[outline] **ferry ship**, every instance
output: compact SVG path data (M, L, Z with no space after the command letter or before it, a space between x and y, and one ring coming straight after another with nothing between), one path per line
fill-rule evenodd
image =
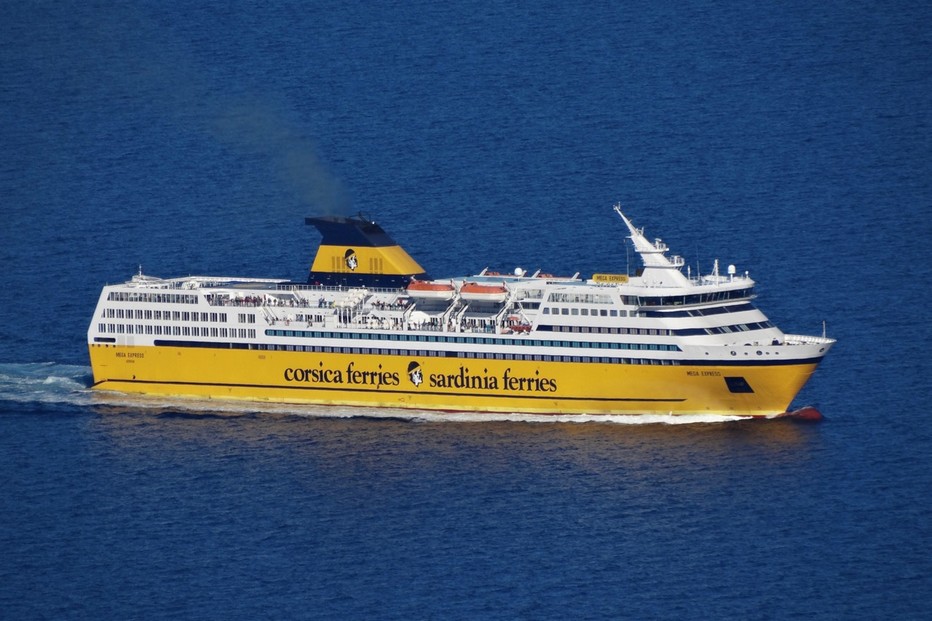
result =
M754 305L754 281L731 265L720 275L717 260L711 274L694 276L660 239L651 240L614 206L643 265L636 275L600 273L562 277L518 268L501 274L485 269L476 275L435 280L377 224L362 216L306 218L323 236L306 282L250 278L194 276L166 279L137 274L125 283L103 287L87 336L95 389L174 396L494 413L618 415L641 414L772 417L786 414L790 404L836 341L827 337L785 334Z

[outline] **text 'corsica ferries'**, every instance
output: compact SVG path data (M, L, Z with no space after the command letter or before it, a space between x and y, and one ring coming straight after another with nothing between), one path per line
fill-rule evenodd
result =
M754 281L728 265L727 274L692 275L682 273L683 259L667 255L667 246L658 239L652 242L615 206L644 265L637 276L597 273L588 279L527 272L519 268L505 275L485 270L476 275L435 280L377 225L360 216L307 218L323 236L306 284L267 279L220 277L155 278L139 274L123 284L104 287L87 333L95 389L168 395L307 403L536 414L708 414L770 417L783 414L835 341L830 338L785 334L752 304Z

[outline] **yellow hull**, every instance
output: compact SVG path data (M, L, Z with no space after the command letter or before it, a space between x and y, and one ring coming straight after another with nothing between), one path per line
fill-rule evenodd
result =
M763 416L783 414L816 367L816 363L749 366L638 365L474 359L421 356L322 353L186 347L93 345L89 346L95 389L158 395L358 406L375 406L443 410L551 414L705 414Z

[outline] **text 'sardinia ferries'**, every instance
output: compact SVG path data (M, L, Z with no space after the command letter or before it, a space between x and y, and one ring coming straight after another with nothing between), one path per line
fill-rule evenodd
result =
M752 304L754 281L729 266L726 275L684 276L682 258L666 256L667 247L659 240L651 241L616 208L644 265L639 275L594 274L591 278L561 277L518 269L504 275L484 270L477 275L434 280L376 224L361 217L307 218L323 235L307 284L265 279L221 277L154 278L138 274L126 283L104 287L87 334L96 389L168 395L307 403L513 413L566 414L704 414L766 416L782 415L835 341L824 337L785 334Z

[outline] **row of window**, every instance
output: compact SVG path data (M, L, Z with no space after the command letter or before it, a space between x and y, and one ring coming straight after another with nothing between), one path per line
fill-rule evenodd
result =
M629 312L625 310L609 309L599 309L579 308L575 307L569 308L565 307L561 308L556 308L544 307L541 314L565 315L580 316L623 317L629 316ZM631 315L633 316L636 314L632 312Z
M765 329L776 327L769 321L704 328L674 329L617 328L578 326L544 325L537 326L539 331L545 331L575 333L598 333L640 335L661 336L687 336L725 334Z
M256 329L214 327L184 326L168 326L145 324L134 325L130 324L98 323L98 332L105 334L131 334L160 336L164 335L224 338L256 338Z
M602 304L613 304L612 296L604 294L574 293L552 292L548 297L548 302L567 303Z
M622 296L622 300L625 305L648 306L675 306L717 302L751 297L752 289L743 289L688 295L666 296ZM181 304L197 304L199 298L196 294L124 291L113 291L108 294L108 300L123 302L168 303ZM548 297L550 302L596 304L609 304L613 302L611 296L602 294L553 292Z
M755 310L754 306L749 303L738 304L702 309L693 309L674 311L641 311L641 316L656 318L700 317L729 313L743 312L748 311Z
M776 327L769 321L764 321L747 324L743 324L727 326L721 326L709 328L700 328L676 330L676 334L681 336L725 334L743 332L771 328Z
M622 300L625 305L650 306L673 306L701 304L748 298L752 295L752 288L745 289L720 291L698 294L666 296L622 296Z
M679 334L679 331L651 328L652 329L640 328L581 326L551 325L540 325L537 330L542 331L560 332L571 333L590 333L611 334L634 335L667 336L671 336L675 334Z
M107 299L111 301L132 302L190 304L197 304L199 297L195 294L159 293L111 291L108 295Z
M265 331L266 336L321 339L325 338L394 341L494 345L515 345L535 347L560 347L567 348L672 351L680 351L679 347L671 344L643 343L593 342L530 339L522 338L509 339L475 336L451 336L434 334L386 333L376 332L370 333L291 330L280 330L270 329Z
M450 352L444 351L376 348L286 345L274 345L243 343L226 343L155 340L155 346L195 347L245 349L264 351L283 351L364 355L399 356L414 358L449 357L467 359L504 360L546 362L563 362L671 366L677 366L682 363L678 360L634 358L615 358L595 356L567 356L536 354L515 354L475 352Z
M229 320L227 313L210 312L154 310L150 309L138 309L106 308L103 312L103 317L113 319L132 319L153 321L198 322L225 323ZM237 313L237 322L243 324L256 324L256 315L252 313Z

